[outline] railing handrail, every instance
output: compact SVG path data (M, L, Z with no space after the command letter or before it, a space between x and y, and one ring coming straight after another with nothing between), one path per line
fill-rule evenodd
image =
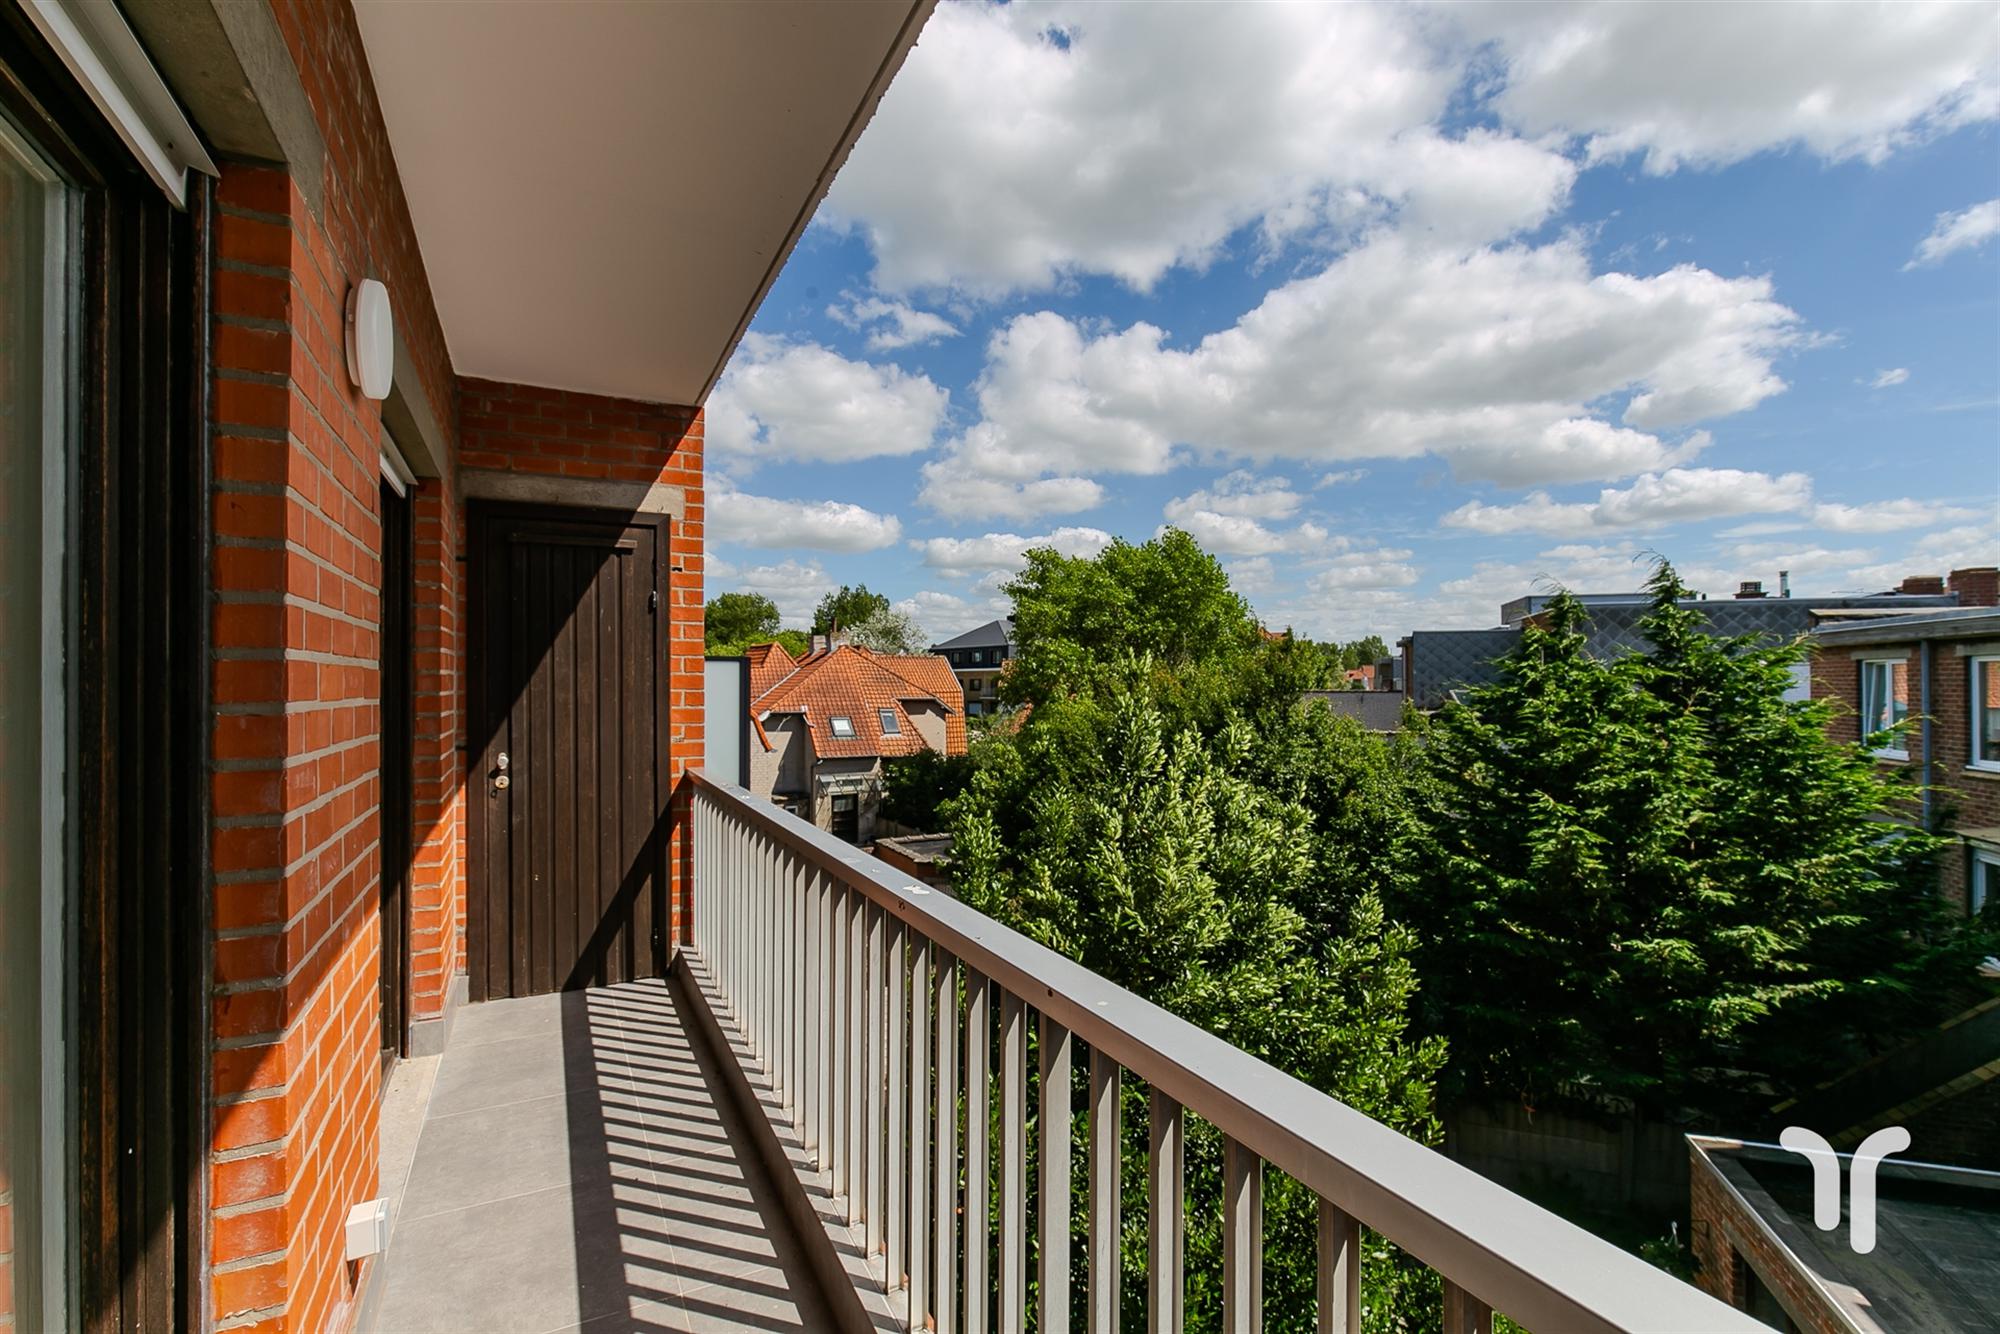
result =
M1727 1305L981 913L798 818L695 769L689 775L697 790L819 870L843 883L1242 1144L1462 1287L1532 1330L1677 1334L1708 1330L1755 1334L1766 1327Z

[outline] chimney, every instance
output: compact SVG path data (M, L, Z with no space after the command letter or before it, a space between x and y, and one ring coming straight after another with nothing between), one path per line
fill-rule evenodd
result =
M1788 570L1781 570L1779 574L1779 597L1788 599L1791 595Z
M1766 597L1761 581L1741 581L1735 598L1740 599L1760 599Z
M826 652L830 646L829 635L816 633L811 636L810 643L811 652L816 653Z
M1931 575L1911 575L1904 579L1896 592L1907 595L1937 596L1945 593L1945 581L1943 577Z
M2000 567L1987 566L1953 570L1949 576L1949 591L1957 595L1959 607L1989 607L2000 606Z

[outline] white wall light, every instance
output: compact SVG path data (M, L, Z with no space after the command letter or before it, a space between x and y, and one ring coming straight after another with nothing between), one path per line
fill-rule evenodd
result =
M363 279L350 290L346 310L346 352L349 377L365 397L380 401L388 396L392 384L395 355L394 329L389 297L385 286L376 279Z

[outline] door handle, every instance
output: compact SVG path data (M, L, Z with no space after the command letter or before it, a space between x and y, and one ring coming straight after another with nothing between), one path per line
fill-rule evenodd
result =
M495 791L505 791L510 785L510 777L508 772L510 763L508 754L503 751L498 754L496 762L496 772L492 779L492 786Z

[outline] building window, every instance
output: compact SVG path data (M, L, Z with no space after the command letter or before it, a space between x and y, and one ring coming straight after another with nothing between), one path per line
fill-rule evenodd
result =
M837 739L854 739L856 735L854 726L851 718L847 716L831 716L830 721L830 726L833 737Z
M1971 914L1978 915L1990 903L1995 901L1996 892L2000 892L2000 853L1973 850L1969 891L1969 906Z
M879 714L882 734L890 736L900 735L900 725L896 712L891 709L880 709Z
M967 702L966 711L968 716L980 716L984 706L977 700Z
M1909 710L1907 658L1865 660L1860 663L1860 726L1864 739L1896 727L1907 719ZM1903 737L1900 733L1876 749L1876 754L1893 758L1908 758Z
M1970 659L1971 686L1969 714L1971 737L1970 752L1971 764L1975 767L2000 770L2000 656L1983 656Z
M982 678L977 677L969 678L967 686L968 693L977 694L982 692L983 686Z

